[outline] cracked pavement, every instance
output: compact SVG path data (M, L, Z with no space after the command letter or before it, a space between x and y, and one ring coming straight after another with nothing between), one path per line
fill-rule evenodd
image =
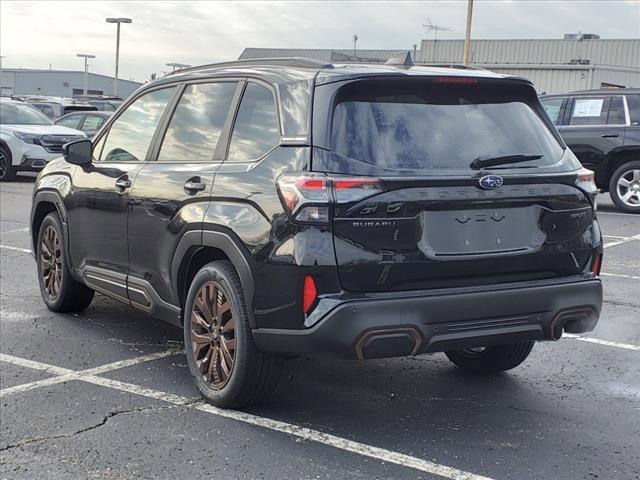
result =
M490 377L463 374L440 355L361 362L302 356L288 361L279 389L264 405L250 409L250 413L409 455L498 480L640 480L640 352L567 339L537 345L526 363L509 373ZM290 479L436 479L440 477L202 411L202 404L189 375L184 355L179 354L97 374L99 378L126 383L188 399L189 405L176 405L151 397L74 379L0 397L0 479L46 479L56 480L177 478ZM0 250L0 353L79 371L180 347L182 331L98 295L89 310L79 315L55 315L44 308L37 289L34 263L30 255L16 251ZM591 337L640 346L640 280L605 276L605 302L601 322ZM0 244L29 249L27 232L4 233L27 225L32 180L0 185ZM606 249L603 271L640 278L640 239ZM600 201L604 234L626 237L640 233L640 217L616 215L605 197ZM52 377L51 373L0 362L0 391Z

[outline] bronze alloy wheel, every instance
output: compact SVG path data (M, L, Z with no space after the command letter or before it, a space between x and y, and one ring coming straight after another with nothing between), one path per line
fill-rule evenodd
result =
M41 274L44 288L50 300L55 301L60 294L63 267L62 262L62 251L60 238L54 226L48 225L43 233L41 241L41 250L40 254Z
M235 322L228 297L221 285L213 281L207 281L197 292L191 315L191 351L198 370L206 384L214 390L220 390L226 385L232 374L235 362L236 345Z

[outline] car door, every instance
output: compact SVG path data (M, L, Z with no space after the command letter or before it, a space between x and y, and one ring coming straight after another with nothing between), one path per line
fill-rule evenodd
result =
M640 93L635 93L633 94L627 94L626 97L627 108L629 113L629 120L628 125L625 130L625 134L624 143L625 147L634 148L638 148L640 145Z
M218 80L186 84L182 87L158 136L151 162L139 172L131 192L131 207L128 224L131 265L129 279L129 295L135 306L148 310L155 310L157 298L174 305L179 304L171 285L171 263L176 246L182 235L190 229L201 229L204 213L209 202L215 173L225 154L228 132L232 117L232 108L240 94L242 84L237 80Z
M564 140L585 167L595 171L597 185L602 186L602 182L606 177L606 166L605 162L608 154L613 150L622 147L624 143L624 131L626 123L622 96L593 95L595 96L577 96L570 99L564 121L558 128Z
M73 190L69 196L68 213L70 256L74 267L81 270L85 281L97 290L126 301L126 277L129 267L129 258L127 242L127 219L129 203L129 192L136 176L147 160L154 135L166 109L176 92L176 86L155 89L140 96L129 104L94 143L94 163L75 169L73 176Z

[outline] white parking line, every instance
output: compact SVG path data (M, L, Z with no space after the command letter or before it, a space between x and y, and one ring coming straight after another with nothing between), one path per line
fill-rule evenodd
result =
M636 240L640 240L640 234L632 236L628 237L625 237L619 240L612 242L604 244L604 248L608 248L614 246L619 245L630 242Z
M25 228L16 229L5 231L0 230L0 234L4 234L3 235L29 231L29 228L27 227Z
M231 410L223 410L207 404L197 404L193 408L206 413L275 431L296 437L307 441L311 441L359 455L417 470L423 472L453 480L494 480L490 478L389 450L350 440L312 429L247 413ZM86 371L76 372L73 379L129 393L170 403L178 406L192 403L193 399L169 393L111 379L96 376ZM67 372L70 370L9 355L0 355L0 360L20 366L46 371L58 370ZM105 366L92 369L94 371L104 371ZM116 362L109 365L122 364L122 362Z
M0 362L10 363L14 365L47 372L57 375L53 377L18 385L0 390L0 398L8 395L27 391L45 386L48 386L73 380L81 380L87 376L103 373L147 362L152 361L182 353L181 350L173 349L142 356L135 357L119 361L85 370L78 371L57 367L52 367L56 370L49 369L49 365L10 355L0 354Z
M630 275L611 273L601 272L600 275L603 276L608 276L612 277L629 279L636 280L640 280L640 276L636 276Z
M16 251L24 253L31 253L33 252L29 249L22 248L8 245L0 245L0 248L9 250Z
M602 211L598 211L597 213L598 217L600 215L607 215L622 216L626 216L639 218L637 214L631 213L614 212Z
M579 341L601 345L606 346L613 347L635 351L640 351L640 345L636 345L623 343L595 338L589 337L584 337L574 334L566 333L562 336L569 338Z

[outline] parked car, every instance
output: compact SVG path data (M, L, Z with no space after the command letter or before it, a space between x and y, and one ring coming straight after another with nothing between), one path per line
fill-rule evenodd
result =
M566 142L584 166L594 171L596 184L603 191L608 191L614 203L620 210L631 213L640 213L640 89L603 89L574 92L560 95L546 95L541 98L542 104Z
M38 110L25 103L2 98L0 102L0 181L12 180L18 172L31 171L39 171L52 159L61 156L63 144L81 139L86 139L86 135L80 131L62 126L53 125L49 119Z
M77 102L71 99L60 98L56 99L39 99L27 98L25 102L40 110L45 115L52 120L54 120L68 113L78 111L98 111L97 107L85 103Z
M64 115L54 122L57 125L61 125L83 131L89 138L93 137L106 121L112 114L112 112L106 112L98 111L96 112L75 112Z
M202 396L219 407L240 407L261 401L276 385L284 356L312 352L362 359L444 352L461 369L484 373L508 370L526 360L536 341L559 339L564 332L580 333L593 330L600 314L602 291L599 276L603 247L595 212L593 173L582 168L544 112L531 82L486 71L419 67L392 59L388 65L334 65L301 59L241 61L182 70L145 85L124 104L93 139L67 144L64 158L50 163L36 181L31 219L31 231L43 301L52 311L79 311L89 306L95 290L183 328L188 365Z

